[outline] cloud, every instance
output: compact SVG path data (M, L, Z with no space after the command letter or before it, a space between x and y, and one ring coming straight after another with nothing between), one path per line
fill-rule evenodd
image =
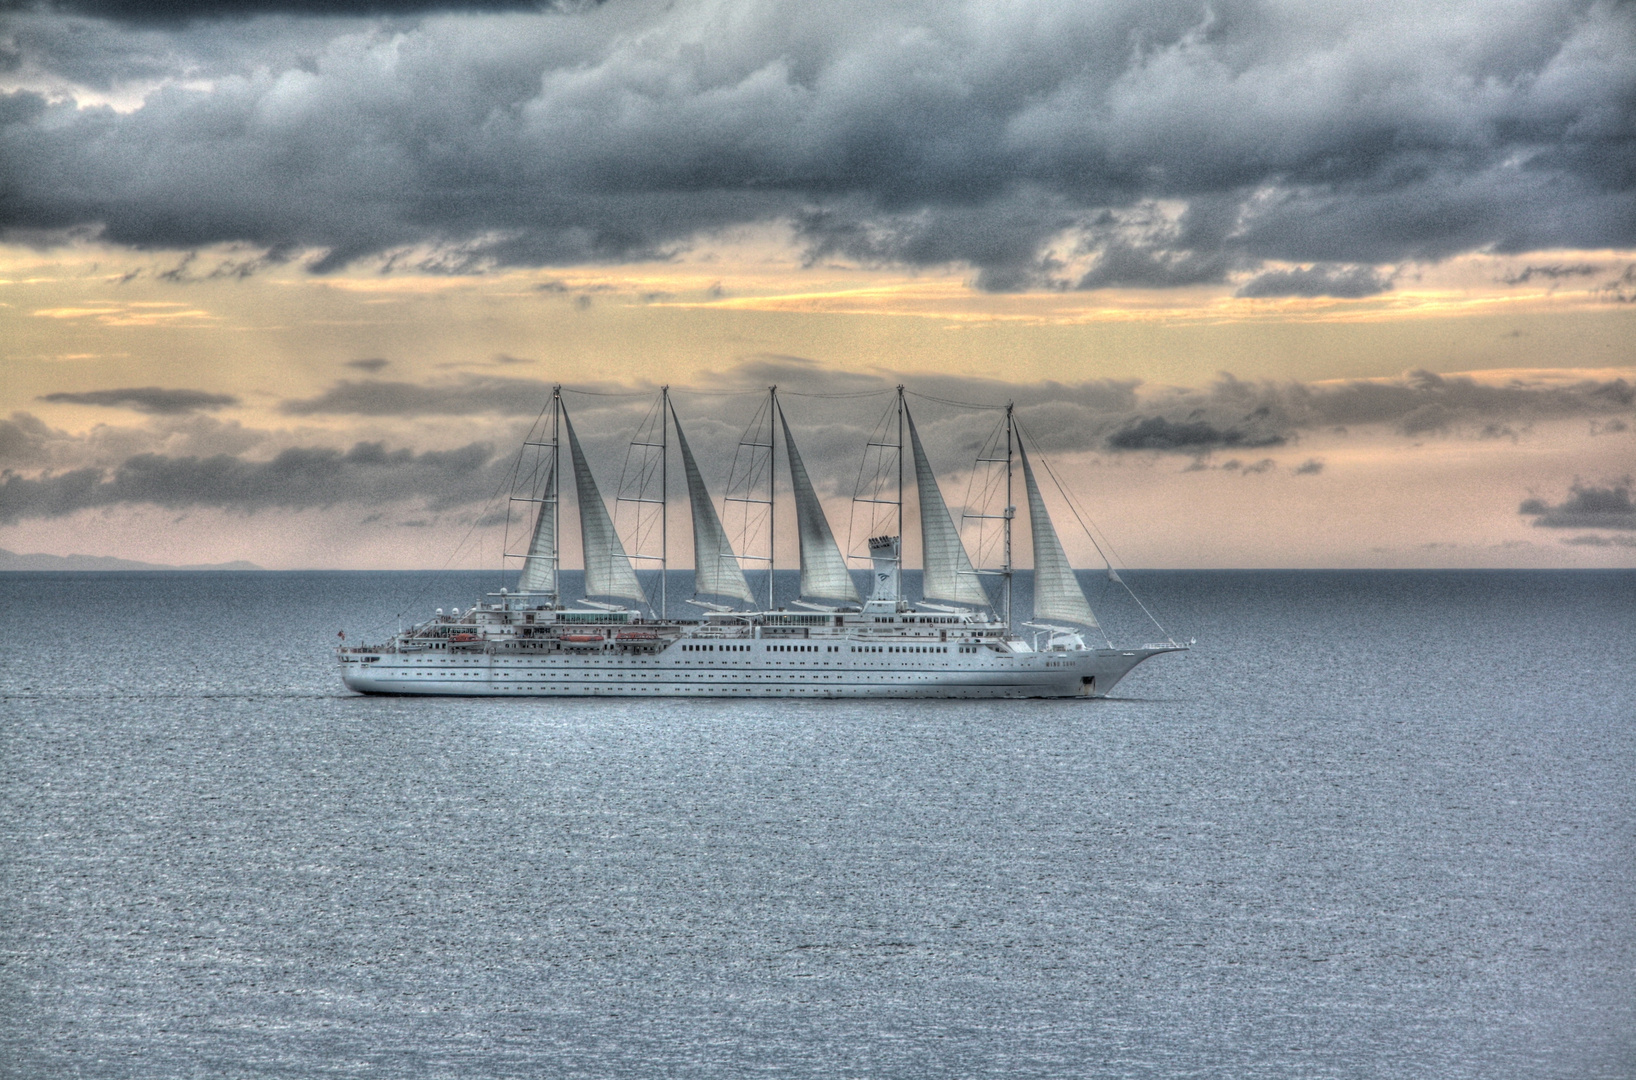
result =
M1627 478L1621 482L1605 487L1574 485L1570 491L1570 498L1554 506L1536 498L1527 499L1519 507L1519 514L1535 517L1534 526L1553 528L1594 528L1636 530L1636 506L1631 499L1631 481ZM1579 539L1580 544L1593 542Z
M1636 262L1626 266L1620 275L1601 284L1595 292L1608 302L1622 304L1636 303Z
M469 11L490 12L513 10L527 11L562 6L547 0L39 0L25 1L16 6L37 11L51 11L136 24L172 24L210 20L243 20L270 14L294 14L324 17L407 16L435 12Z
M391 362L383 358L363 358L346 361L345 366L373 374L388 366Z
M56 392L40 396L38 400L46 402L114 407L126 407L149 414L174 415L203 410L212 410L240 404L239 399L235 396L188 389L169 389L151 386L80 392Z
M72 8L12 12L8 63L29 78L13 85L82 89L85 103L34 88L0 95L0 225L19 235L92 227L114 244L188 251L223 242L318 254L309 265L320 273L365 260L465 274L498 265L666 258L722 228L785 222L811 258L975 267L974 285L992 290L1218 283L1272 261L1300 266L1252 277L1248 295L1365 295L1385 285L1377 266L1469 253L1636 246L1629 103L1636 88L1636 7L1583 0L1545 0L1500 11L1477 1L1389 8L1355 2L1270 8L1244 0L1115 0L1101 5L879 5L837 0L791 9L772 0L716 4L627 3L513 11L510 1L425 8L415 0L346 0L341 11L378 13L383 19L304 17L320 0L233 0L217 5L68 0ZM125 87L139 106L120 112L92 100ZM283 13L219 23L197 15ZM117 22L158 11L164 26Z
M1252 434L1238 429L1222 429L1204 421L1190 421L1174 422L1157 416L1141 419L1107 437L1106 444L1112 450L1150 450L1195 453L1222 448L1276 446L1286 441L1283 436L1275 434Z
M1553 282L1567 278L1596 275L1602 268L1596 264L1586 263L1566 264L1529 265L1517 273L1502 278L1503 283L1514 286L1528 283L1536 277Z
M1257 475L1272 471L1276 468L1276 462L1269 458L1264 458L1247 465L1236 459L1230 459L1219 466L1220 470L1238 473L1242 475Z
M1391 281L1369 266L1334 267L1312 266L1263 273L1240 287L1236 294L1240 297L1313 297L1360 298L1378 294L1391 288Z
M65 433L55 431L30 413L12 412L10 419L0 420L0 469L26 468L46 465L50 460L50 443L68 438Z
M301 416L329 414L372 416L450 415L497 413L509 415L535 415L548 397L550 384L538 381L492 377L467 376L455 382L428 385L398 381L340 381L314 398L286 400L279 408L288 415Z
M1143 388L1138 380L1044 381L1025 385L978 377L838 370L806 358L758 353L698 379L695 385L671 387L684 401L688 392L759 394L767 385L780 385L788 395L887 394L900 382L908 382L921 411L945 400L995 406L1012 401L1024 430L1046 450L1162 451L1188 454L1286 445L1305 431L1352 425L1388 425L1409 436L1463 432L1478 438L1517 437L1517 430L1537 421L1583 417L1616 431L1636 406L1636 388L1624 379L1564 381L1548 372L1537 379L1514 374L1499 382L1416 370L1396 379L1354 380L1333 383L1247 382L1225 374L1207 388ZM425 416L430 415L536 415L548 397L552 380L468 374L451 381L427 384L384 380L341 380L313 398L287 400L280 407L287 415ZM658 388L647 383L581 383L571 384L597 395L574 408L646 409L645 396ZM975 438L969 418L951 424L950 433L962 447ZM849 437L853 420L837 418L836 438ZM934 415L927 418L934 427L945 420Z
M1568 545L1601 547L1605 548L1620 547L1636 547L1636 536L1628 536L1618 535L1608 536L1597 534L1584 534L1569 538L1564 538L1561 542Z
M883 369L844 371L801 356L760 353L671 387L672 399L711 483L720 492L745 425L775 383L810 468L831 493L849 494L860 450L892 403L895 386L907 383L910 409L940 475L964 473L1010 402L1029 447L1047 455L1175 454L1203 467L1250 475L1277 467L1243 452L1298 444L1306 432L1330 432L1341 426L1387 428L1418 439L1432 430L1475 440L1549 420L1585 419L1612 429L1636 408L1636 390L1620 379L1572 379L1555 372L1487 378L1412 372L1396 379L1313 383L1244 381L1225 373L1207 387L1144 386L1137 380L1044 381L1020 384L962 375L908 375ZM363 442L351 450L305 445L306 434L250 429L199 412L149 415L140 425L99 424L81 435L54 429L25 412L0 421L0 470L5 470L4 512L11 520L124 502L214 506L319 505L356 496L364 504L419 497L459 506L489 497L502 482L492 462L481 474L492 486L439 471L440 458ZM407 439L436 439L451 428L424 419L482 417L501 447L514 447L524 428L549 403L552 371L539 380L468 374L433 383L341 379L319 394L282 403L286 416L360 416ZM606 493L612 498L629 438L652 407L658 386L633 380L565 386L565 398ZM1559 507L1533 502L1524 511L1545 523L1589 527L1585 490ZM1294 477L1323 472L1321 458L1281 462ZM1614 484L1603 495L1628 499L1628 486Z
M1393 380L1356 380L1339 383L1267 388L1267 394L1299 424L1389 424L1410 435L1448 430L1459 425L1484 425L1508 421L1523 422L1581 416L1593 417L1626 414L1636 405L1636 387L1623 378L1566 382L1515 377L1500 381L1480 380L1467 375L1447 376L1417 369Z
M492 459L492 446L478 442L452 451L389 451L380 443L358 443L348 450L317 447L289 448L268 461L251 461L224 453L210 457L175 457L154 453L132 456L109 471L90 467L29 478L9 472L0 477L0 523L9 524L23 519L57 517L88 509L124 504L149 504L171 509L217 507L251 511L271 508L304 509L339 504L372 505L412 498L425 498L433 509L478 501L489 496L504 477Z

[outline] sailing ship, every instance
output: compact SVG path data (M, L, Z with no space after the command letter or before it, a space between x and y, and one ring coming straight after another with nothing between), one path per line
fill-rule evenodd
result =
M1086 642L1102 630L1053 525L1010 404L980 460L1003 476L1004 508L969 509L964 516L1001 534L1000 566L981 570L973 565L935 476L900 386L882 438L869 442L896 488L860 496L897 528L868 538L873 591L862 596L835 539L774 386L740 448L757 454L725 500L765 527L765 557L734 550L666 387L636 442L650 457L638 471L658 474L659 498L632 497L660 534L658 603L649 597L627 553L557 387L531 438L537 466L527 494L511 497L532 507L532 526L514 589L503 588L464 610L442 611L374 646L342 646L337 653L344 685L361 693L511 696L911 698L1100 698L1149 656L1186 649L1173 638L1128 649ZM672 428L686 481L693 533L695 618L671 618L668 606L664 502ZM774 607L773 534L778 450L781 442L794 503L800 567L800 598L790 607ZM1032 619L1013 622L1012 483L1020 465L1033 549ZM564 597L560 533L565 448L577 504L584 569L583 599ZM919 600L903 596L902 533L906 457L911 461L919 508L923 570ZM753 593L742 562L763 560L767 565L765 596ZM982 582L998 578L997 603Z

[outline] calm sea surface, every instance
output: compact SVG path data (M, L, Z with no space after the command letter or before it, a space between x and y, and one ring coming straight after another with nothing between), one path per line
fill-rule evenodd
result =
M1636 1074L1636 573L1131 573L1155 613L1198 647L1141 666L1107 701L1052 703L370 699L343 692L329 651L336 637L472 599L490 576L389 574L0 574L0 1073L9 1077L794 1077L1629 1078ZM1109 620L1126 643L1155 637L1109 597Z

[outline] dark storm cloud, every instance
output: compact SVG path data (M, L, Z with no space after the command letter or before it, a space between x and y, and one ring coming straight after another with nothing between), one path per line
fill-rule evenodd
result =
M22 89L0 100L0 224L19 233L97 226L108 241L182 250L229 240L280 251L320 249L319 272L368 256L437 272L471 272L488 266L667 257L710 230L751 222L789 222L811 257L913 265L971 264L981 289L1220 283L1274 260L1306 266L1253 278L1249 295L1361 295L1384 284L1369 267L1478 250L1505 252L1636 245L1636 7L1583 0L1538 0L1498 10L1479 2L1388 8L1366 3L1275 8L1255 0L959 5L788 4L743 0L719 5L630 2L543 12L443 15L369 22L278 15L162 30L27 9L10 17L8 63L37 86L65 80L90 88L166 83L133 112L83 108ZM406 11L421 5L359 2L342 10ZM217 11L285 11L317 0L247 6ZM137 4L84 11L130 15Z
M458 382L431 385L394 381L369 380L365 381L342 380L314 398L283 401L280 410L289 415L342 414L368 416L455 415L498 413L510 415L536 415L549 396L550 384L529 380L486 377L469 377Z
M1567 264L1529 265L1520 271L1502 279L1505 284L1512 285L1525 284L1537 278L1553 282L1567 278L1593 276L1603 269L1598 265L1587 263Z
M1280 297L1284 296L1313 297L1361 298L1387 291L1391 286L1390 281L1370 267L1332 267L1314 266L1282 271L1270 271L1259 275L1239 288L1237 295L1241 297Z
M174 415L203 410L212 410L239 404L239 399L235 396L188 389L170 389L150 386L81 392L58 392L40 396L38 400L45 402L129 408L149 414Z
M1477 439L1522 430L1535 421L1581 419L1622 436L1636 401L1636 390L1622 380L1493 385L1417 371L1394 380L1317 384L1249 382L1224 375L1208 387L1143 387L1135 381L1097 380L1019 384L954 375L907 376L886 370L840 372L803 357L761 353L670 392L709 483L722 494L743 433L773 383L814 479L831 495L847 496L859 471L859 450L875 435L891 441L895 386L906 383L909 406L937 472L956 481L970 469L974 453L1003 421L1008 401L1031 448L1043 454L1175 455L1227 475L1257 475L1278 468L1272 459L1210 461L1213 453L1285 446L1338 425L1389 427L1416 439L1434 431ZM413 500L429 510L481 504L504 488L513 457L479 442L454 451L389 450L378 442L350 447L290 446L277 437L199 414L150 417L140 429L101 425L83 436L51 428L27 413L0 422L0 523L122 504L295 509L351 502L375 505ZM552 382L470 375L441 384L342 380L317 397L284 403L291 415L357 415L382 419L470 416L499 447L514 447L548 400ZM644 382L565 385L564 398L606 498L616 495L630 440L654 407L658 388ZM1603 487L1578 487L1559 506L1531 499L1520 511L1548 527L1636 529L1628 481ZM1313 457L1286 470L1295 477L1320 473L1324 462Z
M252 511L275 508L296 510L345 504L372 505L415 498L428 500L433 509L483 500L502 480L503 465L492 461L492 447L475 443L453 451L389 451L381 443L359 443L346 451L330 448L290 448L268 461L251 461L225 454L202 458L146 454L132 456L110 470L89 467L30 478L7 472L0 480L0 523L10 524L23 519L57 517L88 509L124 504L148 504L170 509L213 507Z
M1636 406L1636 387L1621 379L1537 384L1518 379L1498 384L1416 370L1394 380L1359 380L1335 383L1247 382L1225 374L1209 387L1158 389L1141 394L1139 380L1044 381L1025 385L978 377L838 370L808 358L759 353L688 386L672 385L681 411L715 414L721 401L755 401L768 385L778 385L794 423L806 412L825 417L816 436L839 447L856 438L866 407L856 395L879 395L883 403L900 381L909 385L912 409L929 431L946 424L948 437L966 451L986 433L951 402L997 409L1010 401L1027 434L1048 450L1154 451L1196 454L1218 449L1269 447L1286 444L1304 431L1348 425L1387 425L1408 436L1463 432L1479 437L1512 437L1530 422L1583 416L1618 432ZM440 384L342 380L315 397L283 402L287 415L536 415L548 399L552 380L547 372L540 380L471 375ZM588 397L568 391L573 411L598 411L610 425L635 425L656 385L567 381ZM726 391L743 398L719 398Z
M1409 435L1448 430L1459 425L1486 425L1500 420L1525 422L1580 416L1605 416L1629 413L1636 404L1636 388L1623 379L1581 381L1569 384L1538 384L1516 379L1498 385L1462 376L1442 376L1428 371L1414 371L1394 381L1357 381L1302 390L1292 388L1282 396L1293 413L1309 415L1315 423L1351 424L1386 423Z
M486 12L513 10L535 11L561 6L545 0L19 0L0 7L43 12L55 12L139 24L171 24L197 21L240 20L268 14L294 14L325 17L398 16L437 12L465 11Z
M1173 452L1195 453L1222 448L1278 446L1286 441L1282 435L1268 433L1256 434L1236 429L1222 429L1204 421L1171 421L1161 417L1149 417L1138 421L1109 436L1106 441L1108 448L1115 450L1151 450Z
M50 461L50 443L64 437L64 433L55 432L35 416L22 412L14 412L7 420L0 420L0 469L39 467Z
M1225 375L1208 388L1184 388L1142 396L1142 406L1123 409L1124 415L1087 416L1076 427L1081 448L1100 443L1108 450L1197 453L1220 449L1277 446L1299 437L1300 432L1355 425L1385 425L1407 436L1463 434L1479 438L1514 437L1530 423L1572 418L1607 418L1607 425L1621 424L1636 406L1636 387L1622 379L1543 384L1516 378L1500 384L1416 370L1394 380L1357 380L1333 383L1247 382Z
M1630 480L1626 479L1620 483L1602 487L1576 485L1571 489L1569 498L1554 506L1536 498L1526 500L1519 507L1519 514L1534 517L1535 526L1553 528L1591 528L1636 530L1636 505L1632 501Z

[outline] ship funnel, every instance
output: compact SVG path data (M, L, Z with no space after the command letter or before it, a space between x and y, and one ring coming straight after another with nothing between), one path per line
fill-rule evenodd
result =
M868 542L873 564L874 590L865 609L872 611L896 611L900 594L899 574L900 568L900 537L894 536L871 537Z

